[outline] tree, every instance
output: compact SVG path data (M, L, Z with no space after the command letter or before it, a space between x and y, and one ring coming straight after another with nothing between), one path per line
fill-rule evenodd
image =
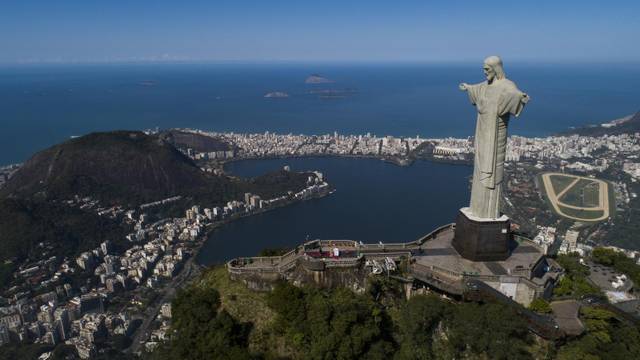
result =
M610 343L612 339L611 338L610 333L612 329L610 323L616 316L612 313L603 309L587 307L583 307L581 310L584 320L585 326L590 336L591 336L600 343Z
M433 358L433 345L434 333L439 324L443 321L447 308L446 304L433 294L428 296L417 296L413 297L402 306L398 319L398 325L400 341L400 348L396 358L399 359L429 359Z
M390 354L394 346L384 337L385 312L368 297L355 294L349 290L342 288L326 291L310 288L301 289L284 282L277 285L268 298L268 304L277 313L276 326L292 346L298 350L298 356L311 359L339 359L384 358Z
M585 307L581 309L581 313L587 332L580 338L571 342L565 346L560 348L558 354L558 358L564 360L585 359L589 360L606 359L633 359L640 358L640 332L638 327L618 321L613 313L600 308Z
M589 275L589 268L579 263L579 257L576 255L570 254L572 255L559 255L556 260L565 270L565 275L556 286L553 292L555 296L571 296L579 298L588 295L602 295L600 289L589 283L586 277Z
M172 304L172 326L173 334L169 349L165 353L168 359L251 359L247 346L247 342L249 327L245 324L240 323L224 310L219 310L220 304L219 292L212 288L193 285L185 290L180 290Z
M284 281L277 284L267 298L267 302L268 306L275 310L278 315L276 322L276 327L281 331L290 331L289 338L297 338L296 343L301 342L305 331L302 329L306 324L306 302L305 293L300 289Z
M635 284L640 284L640 265L637 265L634 260L629 258L622 253L614 250L600 247L593 249L592 256L594 262L607 266L612 266L617 271L625 274L630 277Z
M529 306L529 309L539 313L551 313L552 310L550 304L545 300L541 298L537 298L532 301Z
M576 276L580 275L585 276L589 275L589 270L587 266L580 264L579 260L579 256L575 254L565 254L557 256L556 260L568 275Z
M482 305L471 303L463 303L456 307L452 318L447 325L449 330L448 334L452 348L459 357L467 357L468 353L478 356L487 356L493 359L529 359L532 355L526 350L531 341L526 324L512 309L503 305L490 303Z
M594 262L607 266L613 266L616 261L617 256L618 258L618 254L615 250L599 247L598 247L593 250L591 255Z

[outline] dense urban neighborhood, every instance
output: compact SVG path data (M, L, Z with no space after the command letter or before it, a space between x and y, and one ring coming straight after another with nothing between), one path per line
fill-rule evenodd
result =
M332 190L319 171L308 176L306 189L266 200L257 195L246 192L243 199L234 200L221 207L205 208L195 205L185 211L183 216L150 221L154 207L162 207L181 200L181 195L139 205L133 209L126 209L121 206L102 207L99 201L90 197L77 197L64 201L65 206L81 209L121 222L133 231L126 235L125 251L115 251L109 241L102 242L98 247L81 253L75 258L58 259L53 253L53 244L40 244L41 259L9 267L15 269L15 273L3 273L0 315L0 344L6 344L14 340L54 346L61 343L75 347L79 357L86 359L97 355L97 350L108 348L136 352L153 349L154 344L164 339L171 316L171 295L184 281L193 277L198 270L193 261L198 249L206 239L206 235L216 227L240 217L253 215L295 202L327 195ZM10 175L18 166L3 168ZM8 268L11 261L7 260L4 267Z

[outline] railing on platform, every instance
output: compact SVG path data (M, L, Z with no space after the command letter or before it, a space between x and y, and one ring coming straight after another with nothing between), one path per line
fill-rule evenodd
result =
M368 244L362 244L352 240L314 240L308 241L288 252L280 256L266 257L242 257L233 259L227 262L227 267L229 272L237 274L255 272L261 273L272 272L278 272L282 273L292 269L307 250L328 248L329 250L335 247L341 250L348 249L353 249L359 253L355 258L325 257L317 261L324 261L327 267L341 267L354 266L361 260L363 256L374 257L385 257L398 258L406 256L410 259L412 255L411 250L418 249L424 242L437 236L441 232L455 227L455 224L447 224L436 229L417 240L406 243Z
M425 283L438 288L443 291L453 294L461 295L463 291L462 284L463 277L459 276L451 276L446 274L451 272L445 270L443 273L439 272L444 269L432 266L426 266L418 264L412 264L411 269L411 275L415 278Z

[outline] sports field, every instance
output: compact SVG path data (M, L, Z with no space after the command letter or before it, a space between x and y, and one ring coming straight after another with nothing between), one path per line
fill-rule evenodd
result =
M592 222L606 220L610 215L610 202L614 200L609 197L609 184L602 180L574 175L558 173L547 173L542 175L542 179L547 197L555 212L561 216L578 221L587 221Z

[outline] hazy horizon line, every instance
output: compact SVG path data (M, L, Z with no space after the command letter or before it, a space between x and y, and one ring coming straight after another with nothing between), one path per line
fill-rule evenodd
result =
M289 65L319 64L338 65L358 65L362 64L383 65L461 65L476 64L484 59L474 59L466 58L462 59L421 60L365 59L319 59L315 60L305 59L229 59L225 60L203 59L123 59L105 60L101 59L85 60L55 60L51 59L15 61L0 61L0 66L26 66L49 65L191 65ZM614 59L519 59L506 58L505 62L517 65L603 65L611 64L624 65L640 65L640 59L630 59L626 60Z

